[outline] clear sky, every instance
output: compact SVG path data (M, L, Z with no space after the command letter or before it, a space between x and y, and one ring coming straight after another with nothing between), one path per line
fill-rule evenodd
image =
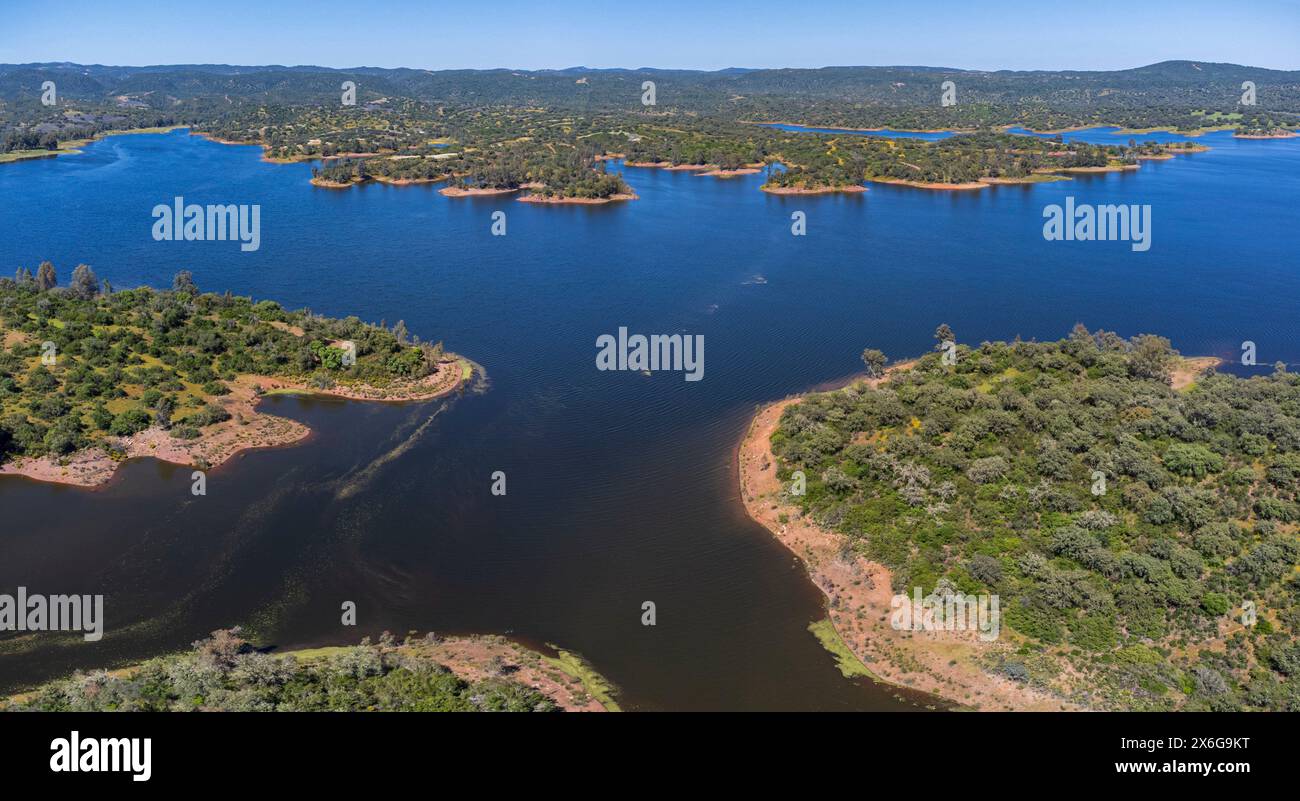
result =
M855 65L920 65L983 69L1120 69L1171 59L1226 62L1281 69L1300 69L1300 0L1108 0L1015 2L1008 0L748 0L682 0L602 3L577 0L480 0L453 4L431 0L226 0L175 3L164 0L0 0L0 63L66 61L120 65L207 63L444 68L560 68L569 66L695 68Z

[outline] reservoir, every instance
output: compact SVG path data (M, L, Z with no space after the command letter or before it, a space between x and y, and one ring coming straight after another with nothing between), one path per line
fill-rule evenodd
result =
M176 271L190 269L199 287L405 327L483 365L486 375L462 396L420 404L384 405L305 397L270 396L261 409L308 423L315 433L298 447L246 453L208 474L206 497L190 495L190 469L145 459L126 462L110 485L94 491L0 478L0 590L104 596L104 638L7 636L0 643L0 685L10 689L80 669L111 666L185 647L214 629L238 624L280 648L352 643L381 632L497 633L579 652L618 686L624 709L923 709L930 699L844 677L807 627L823 617L823 598L792 554L747 517L738 497L735 450L757 405L851 376L868 346L901 360L932 347L935 326L947 322L961 341L1063 338L1077 322L1122 334L1162 334L1184 353L1238 360L1243 342L1255 342L1260 365L1300 362L1295 319L1300 287L1294 202L1300 191L1300 140L1236 140L1226 131L1197 138L1213 150L1067 181L949 193L875 184L858 195L772 196L758 190L761 174L722 179L654 169L623 169L639 200L600 207L517 203L509 196L450 199L429 185L315 189L308 164L264 163L258 147L222 145L180 132L107 137L78 155L0 165L0 271L53 260L63 283L81 261L117 287L169 286ZM178 197L188 202L260 205L260 246L246 253L230 242L154 241L151 210ZM1044 240L1043 208L1071 197L1082 204L1150 205L1153 246L1137 253L1125 242ZM681 373L597 369L598 337L620 331L702 338L708 345L702 381L685 381ZM1100 129L1066 136L1123 143L1129 139ZM357 604L357 627L341 626L341 604ZM792 213L806 214L806 236L791 235ZM508 215L508 235L491 234L496 211ZM656 626L641 625L646 601L656 604ZM506 474L507 494L491 492L496 472Z

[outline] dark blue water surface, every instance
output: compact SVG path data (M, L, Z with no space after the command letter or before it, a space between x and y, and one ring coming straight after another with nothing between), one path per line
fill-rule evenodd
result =
M129 462L109 487L95 492L0 479L0 586L107 594L109 634L95 645L40 638L14 643L0 662L0 682L11 685L181 647L214 628L242 622L281 647L348 642L382 631L497 632L580 651L617 684L628 707L658 709L735 708L876 709L913 707L887 689L844 679L805 627L823 616L821 597L793 556L747 518L737 496L735 448L756 405L849 374L868 345L899 359L926 350L937 323L948 322L962 341L1064 336L1076 321L1122 334L1162 333L1185 353L1236 357L1244 340L1256 342L1261 363L1298 362L1295 198L1300 188L1300 140L1234 140L1228 133L1203 136L1212 151L1065 182L948 193L878 185L857 196L775 197L758 191L761 175L724 180L650 169L625 170L640 200L603 207L535 206L506 199L446 199L429 186L321 190L309 185L309 166L265 164L257 148L221 145L181 133L112 137L89 145L82 155L0 166L0 265L6 271L51 259L65 278L83 260L116 286L167 286L178 269L191 269L201 287L407 327L485 366L487 389L448 402L392 406L297 398L269 399L262 408L310 423L314 438L296 448L248 453L211 473L206 498L189 495L189 471L146 460ZM596 338L622 326L634 332L704 334L705 379L595 370ZM261 249L243 254L234 242L154 242L150 209L179 195L188 202L261 204ZM1048 242L1042 237L1043 206L1075 202L1151 204L1153 247L1139 254L1122 242ZM358 603L359 627L340 627L340 603ZM642 602L657 603L658 626L640 625ZM508 236L491 236L491 214L508 214ZM507 473L508 496L489 493L495 470ZM795 210L807 215L807 236L790 235Z

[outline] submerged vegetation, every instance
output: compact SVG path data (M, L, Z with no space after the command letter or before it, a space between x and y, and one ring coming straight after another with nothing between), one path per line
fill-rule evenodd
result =
M1180 391L1170 387L1171 376L1184 365L1165 339L1149 335L1128 339L1079 327L1065 341L960 345L953 366L935 352L876 387L863 384L809 397L787 409L771 442L783 480L799 469L807 475L806 495L790 497L819 524L844 534L855 551L890 568L897 592L930 591L942 582L966 594L995 593L1002 598L1003 636L1013 647L988 668L1017 680L1029 681L1089 706L1148 709L1300 709L1300 572L1300 377L1280 367L1271 375L1245 379L1213 373ZM869 350L869 366L879 367L884 355Z

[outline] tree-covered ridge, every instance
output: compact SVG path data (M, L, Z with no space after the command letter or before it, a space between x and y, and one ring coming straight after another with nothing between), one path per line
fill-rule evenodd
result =
M1300 709L1300 581L1296 573L1300 560L1300 377L1280 368L1270 376L1247 379L1212 373L1180 392L1168 383L1178 356L1161 337L1127 339L1079 328L1061 342L982 343L978 348L958 347L954 366L932 353L877 387L862 384L809 397L786 410L771 443L784 481L798 469L807 475L806 495L791 495L816 522L847 535L850 548L891 568L898 592L931 591L943 579L962 592L1000 595L1004 637L1015 649L990 668L1055 689L1087 705L1155 709ZM864 352L870 372L879 373L884 354ZM1243 626L1253 610L1258 622Z
M917 139L821 135L820 140L782 146L782 159L788 159L791 168L769 175L769 186L840 186L868 180L902 181L929 184L963 184L984 180L1029 180L1036 175L1087 168L1114 168L1136 165L1140 159L1194 151L1196 145L1146 143L1140 146L1135 143L1107 145L1063 141L1061 137L1049 138L999 133L962 134L931 142Z
M486 70L344 69L263 66L193 65L130 67L66 64L0 65L0 115L22 116L37 107L43 80L55 80L61 97L83 103L157 110L180 116L217 116L239 106L338 105L342 81L356 83L358 104L400 98L442 107L476 109L492 107L543 108L582 113L639 111L644 81L657 83L657 112L771 121L781 120L836 127L953 128L974 129L1016 124L1042 131L1103 124L1137 128L1169 126L1184 130L1204 127L1203 115L1239 112L1243 81L1258 85L1257 109L1297 123L1300 113L1300 73L1209 62L1169 61L1132 69L1109 71L984 71L926 67L828 67L817 69L739 69L711 72L647 69ZM958 105L943 107L938 101L944 81L956 84Z
M412 149L333 161L313 170L318 180L329 185L347 185L371 179L421 181L445 179L461 188L508 189L533 188L535 195L599 198L630 191L619 173L608 172L603 158L617 155L634 165L710 166L726 170L757 164L783 163L788 170L769 169L768 187L848 186L870 179L958 185L983 179L1026 180L1042 173L1081 168L1103 168L1137 164L1140 159L1205 149L1194 143L1141 143L1119 139L1112 145L1065 142L1060 136L1049 138L993 132L963 134L936 141L784 130L712 118L675 120L669 123L636 115L601 114L583 118L537 110L502 110L496 116L446 114L441 129L454 144L440 152L428 153L428 138L409 144ZM365 149L370 143L362 141L346 145Z
M180 439L197 439L204 428L231 417L215 399L230 392L229 383L241 375L282 376L322 390L339 386L401 387L430 375L447 357L440 344L430 345L410 336L400 320L392 330L354 318L328 319L305 310L288 311L273 301L200 292L188 272L178 273L172 289L113 290L84 265L77 267L68 286L59 287L55 267L46 261L35 272L21 268L14 279L0 278L0 464L12 457L60 456L158 425Z
M247 120L245 125L234 130L217 131L213 135L228 141L262 142L271 158L293 160L350 154L312 169L319 183L340 186L376 179L383 181L448 181L450 186L465 189L531 189L533 194L549 197L594 199L632 192L619 174L607 171L605 163L595 160L600 150L585 140L611 122L603 118L578 120L566 115L534 110L497 109L491 114L476 110L452 111L440 107L415 120L403 116L402 105L369 108L365 110L390 120L383 129L354 136L355 113L304 108L300 112L311 117L328 116L331 130L293 118L283 126L268 126L260 119ZM295 132L286 143L285 128Z
M99 671L49 683L17 700L0 705L3 711L283 711L548 712L560 710L554 698L509 678L512 666L503 661L491 668L497 675L473 682L465 680L434 659L417 640L400 645L390 637L301 659L292 654L282 656L253 649L235 629L214 632L186 653L153 659L126 671L111 673Z
M782 157L800 170L776 181L778 186L841 186L860 181L865 166L878 178L933 183L967 183L979 176L1018 179L1024 161L943 149L918 151L943 161L914 170L876 145L835 141L826 136L761 130L754 122L782 120L827 127L995 132L1012 125L1048 130L1110 125L1187 131L1229 127L1251 136L1276 135L1300 125L1300 81L1291 73L1225 65L1171 62L1135 70L1104 73L991 73L921 68L849 68L700 72L648 70L480 71L360 70L209 67L108 68L67 65L0 65L0 160L54 153L78 139L107 131L185 125L222 141L261 144L270 160L349 159L320 165L317 183L342 186L372 179L400 182L450 180L457 186L508 189L531 187L545 197L604 198L629 191L619 175L605 173L594 157L623 152L632 161L734 168ZM39 87L49 78L60 86L57 106L41 105ZM958 105L941 106L938 87L948 79L958 85ZM1243 107L1241 84L1248 79L1258 84L1258 105ZM647 79L657 85L656 105L642 106L642 85ZM356 83L356 105L342 105L342 82Z

